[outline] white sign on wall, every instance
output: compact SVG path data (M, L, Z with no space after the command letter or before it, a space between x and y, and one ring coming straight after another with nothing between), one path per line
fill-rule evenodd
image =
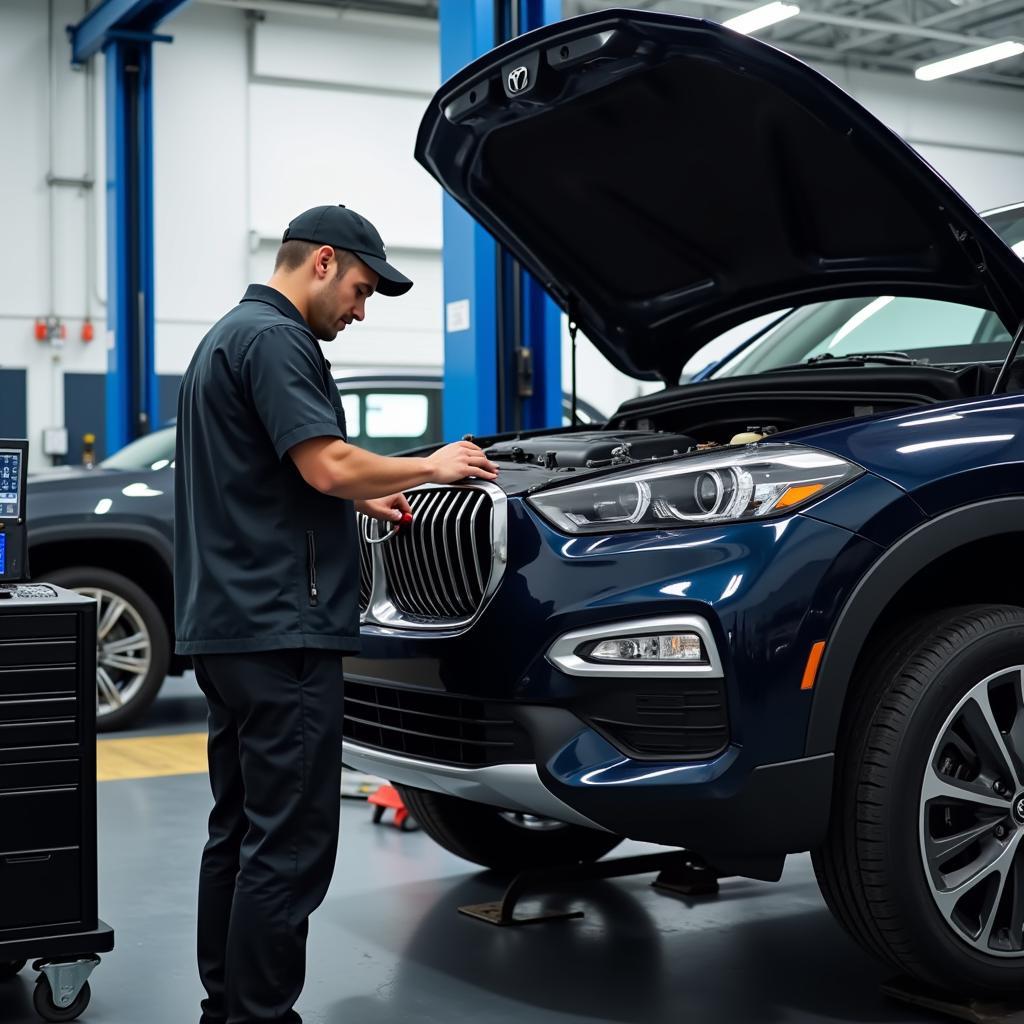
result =
M446 329L448 333L470 330L470 302L469 298L450 302L446 304Z

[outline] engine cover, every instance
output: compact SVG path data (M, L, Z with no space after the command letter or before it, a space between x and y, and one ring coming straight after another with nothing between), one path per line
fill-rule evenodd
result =
M685 453L698 444L693 438L681 434L644 431L592 431L505 440L486 450L491 460L542 466L549 469L564 468L584 468L593 463L609 464L614 460L621 459L623 463L671 456Z

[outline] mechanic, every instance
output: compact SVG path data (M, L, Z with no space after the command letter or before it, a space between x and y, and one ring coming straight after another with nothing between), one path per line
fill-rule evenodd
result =
M321 206L298 215L285 231L269 284L250 286L243 297L202 339L182 381L178 407L175 477L175 622L178 654L190 655L209 706L209 771L214 800L199 878L198 963L205 996L201 1024L299 1023L294 1006L304 984L308 917L326 895L335 862L339 824L343 697L342 655L358 650L359 558L355 509L379 520L399 520L410 508L401 490L427 482L450 483L472 476L493 481L498 470L475 444L457 441L424 458L381 457L348 444L343 406L318 341L328 341L363 316L370 295L402 296L413 284L389 263L379 234L370 222L345 206Z

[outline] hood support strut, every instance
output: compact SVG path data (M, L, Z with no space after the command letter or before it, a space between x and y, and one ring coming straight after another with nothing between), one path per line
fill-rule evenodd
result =
M1016 357L1024 337L1024 319L1018 326L1013 340L993 389L993 395L1002 393L1008 382L1011 367Z

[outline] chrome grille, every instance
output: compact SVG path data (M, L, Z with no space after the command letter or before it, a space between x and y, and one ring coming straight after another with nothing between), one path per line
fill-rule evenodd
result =
M471 488L447 488L439 487L412 492L409 497L414 522L396 537L381 545L382 562L390 601L404 614L428 620L463 620L473 615L483 603L492 569L492 500L485 491Z
M369 531L374 529L373 521L363 513L357 513L357 526L359 541L359 559L360 573L359 606L360 612L365 612L369 606L372 594L373 578L373 562L371 546L366 540Z

